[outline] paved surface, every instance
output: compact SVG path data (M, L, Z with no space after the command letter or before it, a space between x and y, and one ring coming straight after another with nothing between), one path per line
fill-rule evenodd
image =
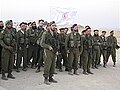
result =
M57 84L51 83L51 85L49 86L44 84L43 81L43 76L42 78L43 71L43 67L40 73L35 73L35 70L31 69L30 68L27 72L21 71L20 73L16 73L14 70L13 73L16 77L16 79L14 80L9 79L8 81L4 81L0 79L0 90L120 90L120 50L118 51L117 60L117 65L116 67L112 67L112 62L110 58L107 68L103 68L102 66L97 70L98 69L93 69L90 71L94 72L94 75L89 75L87 76L82 74L82 69L79 69L79 71L80 75L78 76L75 75L71 76L66 73L68 72L60 72L56 70L56 71L58 74L54 77L58 82ZM0 76L1 78L1 74Z

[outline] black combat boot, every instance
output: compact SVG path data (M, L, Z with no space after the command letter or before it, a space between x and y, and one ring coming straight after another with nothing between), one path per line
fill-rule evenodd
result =
M106 68L106 64L104 63L103 67Z
M93 73L89 70L87 70L87 73L90 74L95 74Z
M113 67L117 66L116 65L116 63L114 61Z
M24 68L21 70L26 71L27 71L27 68Z
M20 71L17 67L16 72L20 72Z
M44 82L46 85L50 85L50 83L47 76L46 78L45 76Z
M80 74L76 71L78 70L74 70L74 74L77 75L78 75Z
M49 77L49 82L58 83L58 82L51 77Z
M71 70L69 71L68 72L69 75L73 75L73 73Z
M95 69L98 69L98 67L99 66L95 65Z
M37 68L33 65L31 65L32 70L33 69L35 69Z
M40 68L36 68L38 69L34 72L39 73L40 72Z
M65 71L69 71L68 68L65 68Z
M83 73L84 75L88 75L88 74L84 69Z
M58 70L61 72L63 72L63 70L61 69Z
M8 79L5 74L6 73L2 73L2 75L1 79L4 80L8 80Z
M8 73L7 78L15 79L15 77L10 73Z

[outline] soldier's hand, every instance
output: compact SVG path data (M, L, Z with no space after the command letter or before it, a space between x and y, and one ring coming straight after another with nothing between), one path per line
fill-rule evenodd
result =
M19 46L19 50L22 50L21 46L20 48Z
M49 47L49 50L52 51L53 51L53 49L50 45Z
M27 45L26 48L29 48L29 45Z
M69 49L68 51L67 49L67 53L70 53Z
M56 51L56 55L59 55L58 51L57 53Z
M7 48L8 50L13 51L13 47L9 46Z
M98 43L98 45L101 45L101 43Z

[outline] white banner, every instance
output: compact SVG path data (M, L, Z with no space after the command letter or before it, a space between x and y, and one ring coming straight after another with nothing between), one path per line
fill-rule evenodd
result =
M51 7L50 10L50 15L51 21L55 21L57 23L55 24L62 25L71 25L72 24L76 22L74 22L77 12L77 10L73 8L65 8L55 7Z

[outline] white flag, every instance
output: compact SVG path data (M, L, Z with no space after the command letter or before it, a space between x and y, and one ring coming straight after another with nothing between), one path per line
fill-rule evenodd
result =
M51 13L50 11L51 19L51 21L55 21L57 23L55 24L62 25L70 25L76 22L74 22L77 12L76 9L72 8L63 8L55 7L51 7L51 11L50 9Z

